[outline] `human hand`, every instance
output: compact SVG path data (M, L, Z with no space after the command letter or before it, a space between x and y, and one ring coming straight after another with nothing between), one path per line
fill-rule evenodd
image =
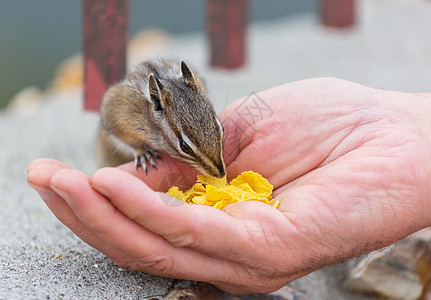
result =
M42 196L56 217L87 243L104 253L120 266L164 276L209 282L232 293L267 292L277 289L290 281L319 268L387 245L417 230L429 226L430 204L430 143L429 130L431 123L428 117L429 106L421 95L405 94L375 90L340 80L330 79L316 79L292 83L259 93L259 97L275 112L269 117L260 119L249 127L241 117L243 99L233 104L223 112L221 119L226 128L225 152L228 176L234 177L244 170L259 172L275 186L274 195L280 202L279 210L260 202L237 203L219 211L211 207L196 205L169 206L164 203L170 200L154 190L166 190L167 178L173 182L184 172L190 176L182 176L179 183L190 185L194 177L193 170L182 164L176 164L166 156L159 166L159 171L146 176L136 172L132 164L99 170L91 178L56 161L40 160L33 162L28 168L28 180Z

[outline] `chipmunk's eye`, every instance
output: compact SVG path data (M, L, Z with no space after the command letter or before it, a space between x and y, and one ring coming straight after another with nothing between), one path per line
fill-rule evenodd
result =
M187 154L192 155L193 155L193 151L191 147L182 139L180 139L180 146L181 150Z

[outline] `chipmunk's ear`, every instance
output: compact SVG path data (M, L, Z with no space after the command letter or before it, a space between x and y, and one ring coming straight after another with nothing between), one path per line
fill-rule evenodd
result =
M186 84L190 87L194 89L197 89L198 85L194 76L191 70L184 61L181 60L181 71L184 78Z
M149 82L149 84L148 89L149 87L150 100L152 101L154 110L157 111L162 111L164 108L165 102L163 97L164 87L158 78L152 74L150 74L148 78Z

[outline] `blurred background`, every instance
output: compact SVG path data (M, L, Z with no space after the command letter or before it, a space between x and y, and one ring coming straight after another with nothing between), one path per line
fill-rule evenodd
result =
M24 87L34 85L40 88L45 88L53 78L55 70L63 60L81 49L81 1L63 1L51 0L37 1L16 0L12 1L2 1L0 12L0 107L4 107L9 99ZM181 1L171 0L158 1L154 0L130 0L130 38L145 28L159 28L173 34L205 31L205 1L185 0ZM260 22L295 14L314 11L316 7L315 0L271 0L263 1L253 0L251 11L251 22Z
M269 0L265 1L251 0L250 23L246 43L246 62L243 67L227 72L209 67L210 54L206 29L205 1L184 0L180 1L130 0L130 40L128 58L129 67L140 59L155 55L182 58L198 69L207 80L217 111L233 99L286 82L312 77L327 76L339 77L373 87L406 91L426 92L431 86L431 42L428 31L431 26L431 0L356 0L355 16L353 26L338 28L322 25L319 19L319 3L326 0ZM0 13L0 108L4 107L20 91L30 86L22 96L29 98L39 97L57 82L59 77L71 87L70 77L75 75L75 84L82 79L81 60L76 54L80 52L82 35L81 25L82 19L81 1L57 1L53 0L35 1L16 0L2 2ZM73 57L76 59L65 68L60 68ZM66 70L66 76L59 76L59 69Z

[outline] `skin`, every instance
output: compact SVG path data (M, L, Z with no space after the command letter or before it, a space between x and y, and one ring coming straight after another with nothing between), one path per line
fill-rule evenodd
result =
M248 125L241 115L254 104L249 100L240 99L227 108L219 117L225 128L225 159L230 180L247 169L260 173L274 185L274 198L280 201L279 209L259 202L246 202L229 205L222 211L207 206L178 204L156 192L165 191L170 184L191 185L196 175L191 168L165 156L158 163L159 171L151 170L148 176L136 171L132 162L117 168L102 168L90 177L58 161L43 158L32 162L28 168L28 181L40 194L51 211L82 240L105 254L120 266L157 275L208 282L231 293L271 292L291 281L317 269L385 246L431 224L431 140L430 95L401 93L373 89L338 79L321 78L294 82L261 92L257 95L272 111L267 111Z

